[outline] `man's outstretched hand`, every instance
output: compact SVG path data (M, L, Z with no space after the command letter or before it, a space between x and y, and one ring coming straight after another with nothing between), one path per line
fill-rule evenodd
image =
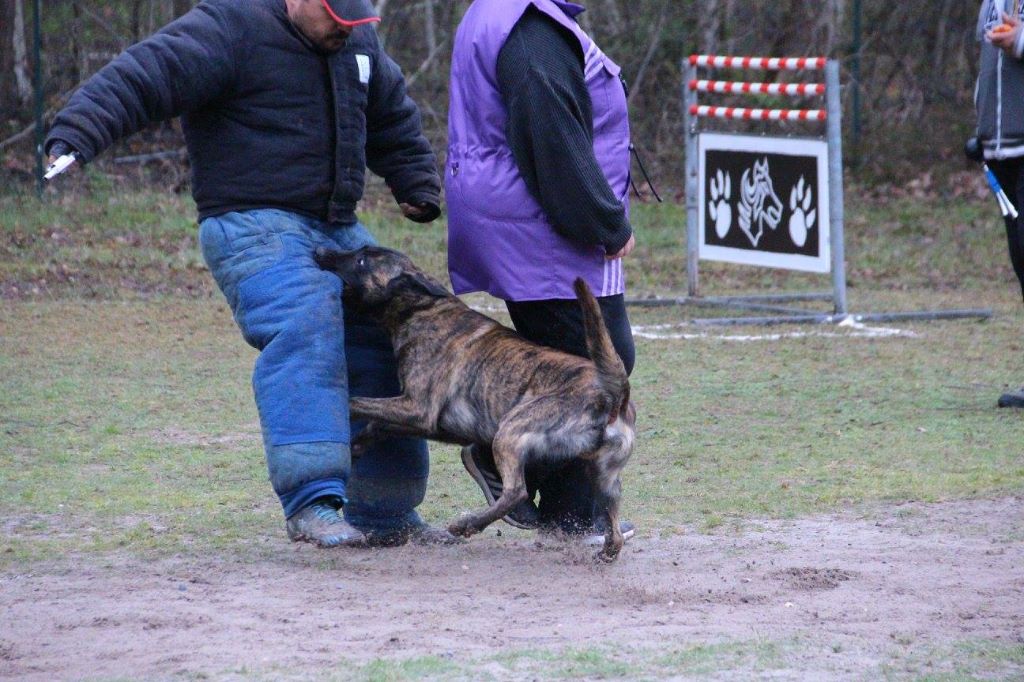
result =
M49 180L64 171L78 160L78 154L70 145L61 140L57 140L52 143L48 152L47 166L44 179Z

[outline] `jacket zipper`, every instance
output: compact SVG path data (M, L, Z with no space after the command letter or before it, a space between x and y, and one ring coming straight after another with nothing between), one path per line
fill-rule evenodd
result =
M997 56L997 108L996 112L997 120L995 158L1001 158L1002 118L1002 79L1003 53L1000 49Z

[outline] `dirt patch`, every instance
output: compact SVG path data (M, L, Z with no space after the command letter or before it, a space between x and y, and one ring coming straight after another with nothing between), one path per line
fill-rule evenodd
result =
M772 572L769 577L787 582L791 588L807 590L838 588L840 583L849 580L857 575L855 572L832 568L824 569L809 567L792 567L779 571Z
M615 566L596 565L582 548L493 529L463 545L444 548L405 547L391 550L324 551L267 537L262 558L214 557L147 562L90 560L0 575L0 676L42 680L103 676L146 678L188 675L237 676L239 669L281 671L298 678L337 673L339 661L397 660L429 655L493 669L495 653L609 647L631 652L661 652L704 643L790 639L806 650L787 664L793 678L861 678L913 650L926 652L972 640L996 641L1019 647L1024 640L1024 500L1008 499L890 507L860 517L844 516L753 523L739 533L634 537Z

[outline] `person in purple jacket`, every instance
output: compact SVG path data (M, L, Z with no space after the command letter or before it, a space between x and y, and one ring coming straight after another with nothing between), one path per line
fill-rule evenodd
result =
M474 0L458 28L453 53L447 165L445 175L449 220L449 271L456 294L483 290L504 300L517 332L534 342L587 357L582 320L572 287L575 277L584 277L598 298L611 338L628 372L632 371L636 354L624 299L623 259L636 243L628 215L631 149L625 87L618 67L575 22L584 7L561 0ZM518 527L555 529L588 538L600 538L590 471L584 462L554 465L535 461L525 469L530 498L504 519ZM471 446L463 449L462 460L490 503L501 494L501 482L488 449ZM632 523L622 522L625 536L633 535Z

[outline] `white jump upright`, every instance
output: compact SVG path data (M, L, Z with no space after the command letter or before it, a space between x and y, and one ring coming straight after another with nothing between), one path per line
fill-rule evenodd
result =
M850 314L847 309L844 234L840 76L838 62L819 57L783 58L692 55L682 63L686 158L687 256L688 294L687 298L634 300L629 303L648 306L685 305L732 308L773 313L769 316L695 319L690 322L700 325L770 324L797 323L880 322L991 317L991 309L971 309ZM744 296L710 297L701 296L698 264L703 259L831 274L832 292L801 294L765 294ZM698 79L698 69L723 69L814 72L824 73L824 82L785 83ZM783 96L824 99L824 108L767 108L716 106L699 102L699 94L715 95ZM807 125L810 132L799 135L777 136L701 131L700 120L709 118ZM833 312L820 313L788 304L808 300L832 300Z
M700 298L699 262L701 258L822 272L825 266L811 263L812 254L777 255L757 255L764 226L763 219L756 235L745 229L749 243L730 246L724 243L732 226L717 218L719 246L707 244L705 205L709 202L707 183L701 173L705 170L702 162L707 150L701 143L700 118L713 118L744 121L825 123L824 137L827 148L827 182L829 242L819 250L830 255L828 269L832 272L834 315L846 315L845 269L843 241L843 212L840 91L838 63L819 57L784 58L693 55L683 63L684 121L686 148L687 241L688 291L690 297ZM750 158L761 152L765 153L762 175L769 174L767 154L785 154L788 149L813 153L813 148L800 142L808 137L774 138L735 135L718 134L716 150L732 151ZM715 94L808 97L825 97L825 108L778 109L717 106L699 103L700 93ZM699 68L815 72L824 72L825 82L778 83L698 79ZM747 298L750 307L759 307L754 298L769 299L773 302L823 297L819 294ZM770 196L776 206L766 218L769 229L776 232L783 212L778 207L778 196ZM804 176L800 174L801 193L812 192L819 201L826 192L817 187L804 189ZM718 172L727 194L731 194L733 174ZM715 196L721 210L729 210L728 222L735 219L731 206ZM820 218L825 210L809 210L810 198L806 194L807 203L803 210ZM804 247L808 224L793 241ZM748 187L748 172L743 172L744 186ZM741 208L749 215L750 205ZM771 188L769 175L764 183ZM720 194L724 187L713 187ZM765 310L776 306L764 305Z

